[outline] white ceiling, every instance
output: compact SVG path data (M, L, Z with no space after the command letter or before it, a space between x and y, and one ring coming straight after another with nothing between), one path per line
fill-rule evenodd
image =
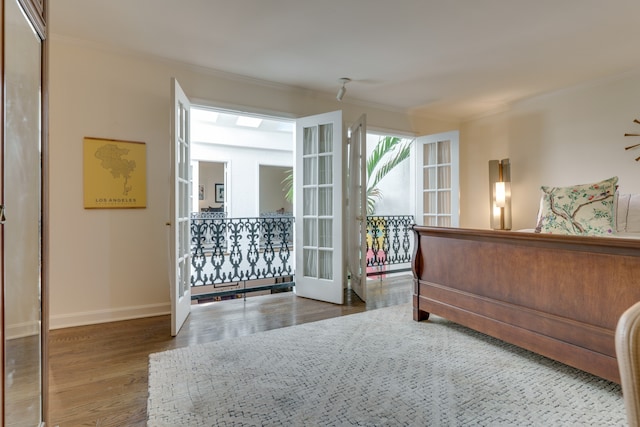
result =
M238 0L50 0L50 28L52 35L81 39L206 67L224 72L335 95L341 77L351 77L343 102L365 102L402 110L462 119L500 108L513 101L576 84L640 68L640 0Z

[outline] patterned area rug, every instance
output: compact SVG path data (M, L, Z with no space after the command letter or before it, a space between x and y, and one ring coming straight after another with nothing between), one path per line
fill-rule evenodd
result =
M249 336L178 349L150 355L149 371L148 426L496 426L624 426L626 422L621 390L618 385L494 339L434 316L427 322L414 322L411 318L411 306L407 304L260 333Z

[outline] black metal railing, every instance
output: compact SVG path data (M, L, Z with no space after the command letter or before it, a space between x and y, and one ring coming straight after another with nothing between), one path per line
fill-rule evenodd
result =
M191 214L191 236L192 256L191 287L202 291L192 291L194 299L204 299L213 295L218 296L235 295L260 290L289 288L293 286L293 277L295 273L295 262L293 238L294 217L290 214L266 213L259 217L237 218L228 218L224 212L202 212ZM380 275L393 272L406 271L410 269L413 241L410 227L414 224L414 217L410 215L367 216L367 275Z
M280 282L277 287L284 287L289 280L283 281L282 278L290 278L294 273L293 230L293 215L264 216L249 218L227 218L224 213L193 213L191 219L192 268L191 287L213 286L211 294L222 294L246 293L247 289L256 290L255 286L247 287L246 282L273 279L273 283ZM195 294L192 298L197 300L199 294ZM266 289L270 286L257 286Z
M413 215L381 215L379 216L367 216L367 275L379 275L391 272L409 271L412 254L413 240L411 232L411 226L415 224Z

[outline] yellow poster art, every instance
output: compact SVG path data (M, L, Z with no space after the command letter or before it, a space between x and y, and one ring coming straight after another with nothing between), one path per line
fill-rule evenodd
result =
M99 208L146 208L146 143L85 137L83 149L84 201L84 208L88 209Z

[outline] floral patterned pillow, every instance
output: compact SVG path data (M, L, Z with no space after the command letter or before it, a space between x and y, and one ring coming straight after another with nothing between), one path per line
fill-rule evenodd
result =
M546 233L580 235L609 235L615 232L614 196L617 186L618 177L614 177L597 183L579 185L568 187L540 187L543 193L541 203L541 211L536 229L537 233Z

